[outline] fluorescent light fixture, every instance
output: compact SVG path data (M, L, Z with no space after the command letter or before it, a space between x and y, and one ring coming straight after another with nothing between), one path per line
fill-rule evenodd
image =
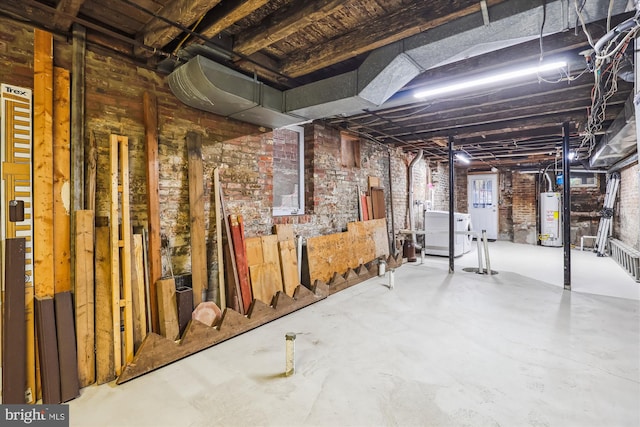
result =
M574 151L570 151L567 156L568 160L571 161L576 157L576 152Z
M470 163L470 159L465 155L461 153L455 153L455 158L462 162L463 163L468 164Z
M448 93L455 92L479 86L484 86L516 79L523 76L536 75L543 72L560 69L567 66L566 61L556 61L522 69L489 75L485 77L481 77L448 85L417 92L413 95L417 98L425 98Z

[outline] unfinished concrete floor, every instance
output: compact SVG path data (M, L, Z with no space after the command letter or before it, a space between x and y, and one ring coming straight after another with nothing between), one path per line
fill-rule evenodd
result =
M514 255L532 248L495 242L492 246L492 263L499 274L491 277L458 271L448 275L446 259L429 257L424 264L407 264L395 271L395 289L388 289L388 278L374 278L336 294L316 304L123 385L92 386L82 390L82 396L70 403L71 426L537 426L640 426L640 324L638 300L562 290L562 269L555 285L552 268L547 282L525 275L532 270L539 276L545 267L535 267L535 259ZM285 378L285 332L296 332L296 374ZM499 260L502 248L510 254L509 260ZM458 267L475 257L456 260ZM628 286L639 286L629 278ZM574 278L574 289L581 287Z

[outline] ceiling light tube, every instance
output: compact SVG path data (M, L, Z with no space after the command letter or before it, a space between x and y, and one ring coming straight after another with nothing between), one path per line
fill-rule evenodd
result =
M536 75L543 72L560 69L567 66L566 61L556 61L522 69L500 73L490 75L447 85L430 89L419 91L413 95L417 98L426 98L481 86L484 86L516 79L523 76Z
M455 153L455 158L463 163L468 164L470 163L470 159L468 157L461 153Z

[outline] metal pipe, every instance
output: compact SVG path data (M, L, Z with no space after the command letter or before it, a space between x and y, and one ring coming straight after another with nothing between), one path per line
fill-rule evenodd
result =
M409 230L415 230L414 206L414 202L413 198L414 194L413 187L413 177L415 165L422 159L424 150L420 149L417 154L412 160L409 165L408 170L408 202L409 224ZM416 241L416 234L412 233L411 237L414 245Z
M448 141L448 151L449 159L448 157L449 171L449 273L454 273L454 222L454 211L455 207L454 202L454 188L455 184L454 179L454 152L453 148L454 144L454 140L453 136L449 136Z
M395 216L394 212L393 191L392 176L393 178L392 167L392 161L391 150L387 148L388 158L388 165L389 187L390 209L391 235L390 244L390 254L395 256L396 252L395 243Z
M295 344L296 334L291 332L290 332L285 335L286 343L286 363L285 376L290 376L294 374L295 370Z
M552 181L547 171L546 173L545 171L544 176L548 182L548 192L553 192L553 186Z
M482 251L481 237L479 235L477 236L476 237L477 245L478 265L478 274L484 274L483 262Z
M570 229L571 225L570 221L571 217L570 213L571 209L570 186L570 163L568 158L570 150L569 127L569 122L563 122L563 160L562 164L563 176L563 214L562 218L563 224L564 267L564 289L571 291L571 244L570 240L571 236Z
M486 266L487 274L491 276L492 274L491 266L490 262L489 253L488 243L486 230L482 230L482 235L484 250L486 262Z

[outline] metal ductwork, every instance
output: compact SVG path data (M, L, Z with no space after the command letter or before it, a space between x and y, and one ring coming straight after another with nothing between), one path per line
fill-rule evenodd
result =
M625 103L624 108L617 116L599 142L589 160L589 166L592 168L608 168L633 153L637 148L636 121L632 93Z
M372 51L357 70L285 91L280 91L201 56L196 56L170 74L168 78L171 90L183 102L189 106L258 125L274 128L337 115L351 115L366 109L372 110L415 102L411 94L397 92L425 70L518 44L539 37L543 5L527 0L514 0L497 4L489 9L490 23L485 23L481 11ZM545 35L571 29L577 20L575 9L565 0L547 1L546 12ZM581 13L585 23L607 18L609 0L586 1ZM626 6L617 1L612 10L614 15L627 11Z

